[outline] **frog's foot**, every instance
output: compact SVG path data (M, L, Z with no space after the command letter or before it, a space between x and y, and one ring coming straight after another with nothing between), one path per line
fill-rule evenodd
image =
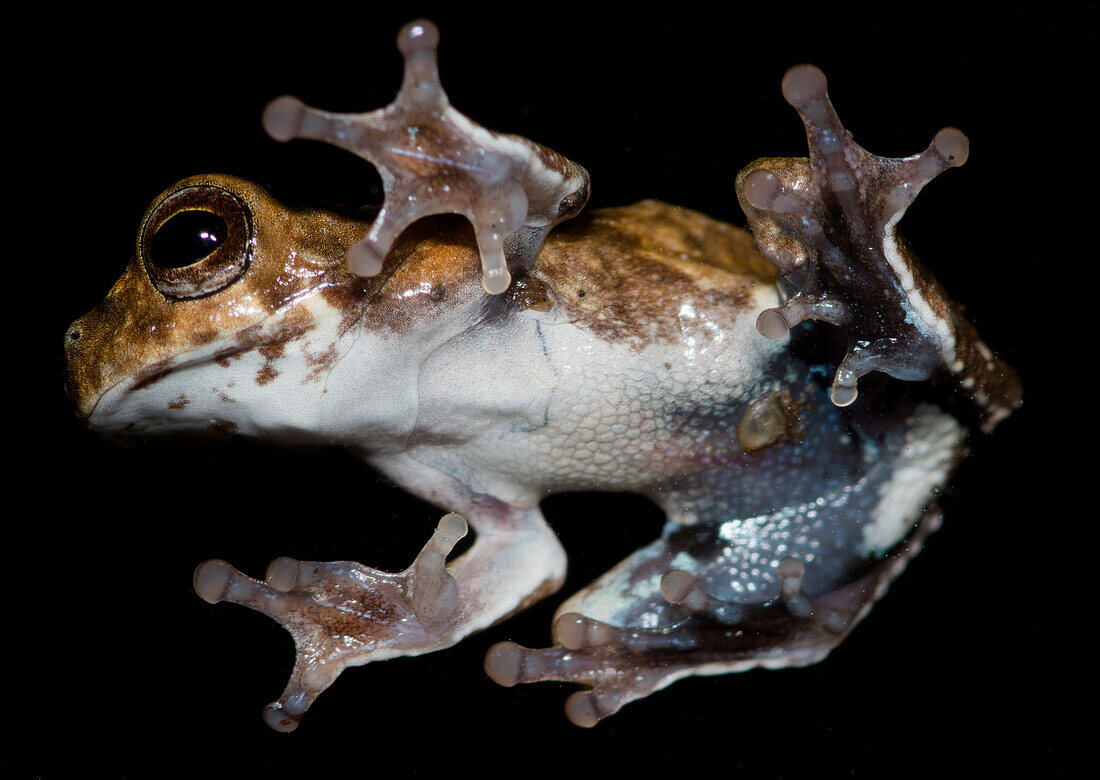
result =
M812 65L799 65L786 72L782 86L784 97L798 112L806 128L810 159L768 158L755 161L738 175L737 192L759 247L794 288L794 293L782 306L761 312L757 325L761 335L782 339L799 322L818 319L846 330L850 347L836 372L832 388L832 400L842 406L855 402L859 377L876 370L905 381L927 380L945 368L981 411L986 427L991 427L1019 404L1019 388L1012 370L994 356L894 231L898 222L923 187L944 170L964 164L970 148L965 134L954 128L942 128L925 151L908 158L881 158L858 146L843 127L827 95L824 73Z
M404 80L397 98L388 107L363 114L334 114L308 107L294 97L282 96L268 105L262 117L266 131L278 141L304 137L335 145L368 160L378 168L385 190L385 202L367 236L348 250L347 263L351 271L362 276L376 276L394 240L410 223L431 214L456 213L466 216L475 229L483 270L483 286L488 293L503 293L512 279L506 259L516 268L530 267L550 229L581 211L589 195L589 177L584 168L545 147L521 137L490 132L452 108L439 80L436 53L440 33L432 22L421 20L404 25L396 40L405 62Z
M459 587L445 566L447 556L467 531L467 521L457 513L443 516L430 540L406 571L394 574L378 571L353 562L312 562L283 557L271 562L263 582L248 577L223 560L208 560L196 569L194 583L197 594L211 604L227 600L268 614L290 632L296 644L296 662L282 697L265 708L264 717L269 726L280 731L294 731L307 708L337 677L345 667L396 656L419 654L444 645L458 618Z
M486 673L503 686L542 681L574 682L589 688L570 695L565 704L566 715L575 725L591 727L626 704L645 697L684 677L726 674L759 667L773 669L809 665L824 659L868 612L940 523L938 510L929 512L908 539L864 576L827 593L810 597L802 591L804 564L790 557L779 562L780 596L763 604L746 604L722 600L706 593L690 573L672 568L660 578L660 594L678 617L672 624L656 628L616 626L569 611L558 616L553 627L554 647L530 649L508 641L493 645L485 659ZM643 610L652 616L658 611L647 607Z

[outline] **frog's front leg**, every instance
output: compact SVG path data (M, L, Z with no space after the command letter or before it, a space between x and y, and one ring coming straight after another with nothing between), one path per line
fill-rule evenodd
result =
M833 324L848 333L848 350L834 376L832 398L840 406L856 401L858 379L873 370L902 380L919 381L947 377L977 410L984 430L989 430L1020 404L1020 387L1013 370L991 352L894 229L925 184L948 168L963 165L969 153L968 138L955 128L943 128L924 152L902 159L877 156L857 145L841 123L827 95L825 75L811 64L790 68L783 80L783 96L798 112L806 128L810 158L761 158L748 166L738 175L737 192L758 245L795 291L782 306L760 313L758 331L771 338L785 338L789 329L808 319Z
M290 95L275 100L264 110L264 126L272 137L281 141L304 138L323 141L352 152L376 165L383 180L386 199L367 236L349 248L346 258L349 269L360 276L376 276L381 272L384 258L399 234L416 220L432 214L457 213L465 215L474 227L483 269L483 287L494 295L509 289L512 271L530 268L553 226L580 213L589 197L589 175L582 166L527 138L490 132L453 108L440 82L436 56L440 31L428 20L418 20L403 26L396 41L405 59L405 74L399 95L388 107L363 114L336 114L311 108Z
M283 694L264 709L264 720L277 731L294 731L305 711L345 668L394 657L417 655L448 647L519 609L559 589L565 575L565 553L537 509L518 509L487 497L464 496L453 495L447 503L460 508L469 518L477 535L471 549L452 562L445 562L453 547L467 533L467 521L457 513L446 514L414 562L402 573L386 573L352 561L318 562L279 558L272 562L263 581L250 578L222 560L210 560L197 567L195 589L207 602L231 601L270 615L293 635L296 648L295 665Z

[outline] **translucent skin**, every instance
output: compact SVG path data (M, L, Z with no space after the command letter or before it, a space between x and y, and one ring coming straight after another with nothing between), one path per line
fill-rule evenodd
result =
M529 206L526 222L504 219L510 232L483 241L502 214L517 216L516 188L479 176L452 188L450 174L467 153L467 138L443 143L424 157L441 167L417 171L407 188L389 186L401 178L387 167L387 204L371 226L323 213L290 213L252 184L215 176L187 181L167 192L151 207L143 231L162 219L176 192L229 192L245 203L255 232L240 276L219 289L201 286L182 304L176 287L158 286L155 261L140 253L105 305L74 325L69 337L71 393L94 427L129 431L201 430L212 425L244 434L342 443L411 491L464 515L477 534L476 546L450 564L443 565L464 527L448 515L413 565L397 576L357 564L276 560L261 583L217 560L196 571L195 588L206 601L232 600L269 613L296 638L298 660L285 693L264 711L272 728L291 731L316 697L347 666L446 647L560 587L566 558L537 511L537 500L552 489L634 490L650 495L669 514L662 537L616 567L561 608L554 630L556 645L544 652L509 644L494 647L485 663L489 674L504 685L554 678L578 682L592 689L570 698L567 712L581 726L686 675L801 664L821 659L848 632L937 524L931 502L961 452L962 425L927 401L897 397L890 413L869 415L850 391L837 411L815 386L810 365L789 355L784 333L773 327L796 325L795 306L781 302L772 273L741 232L680 209L650 202L584 216L556 231L538 253L550 223L573 210L587 182L553 189L572 168L533 144L507 141L478 127L471 133L488 154L514 151L517 167L503 177L518 186ZM834 260L839 222L891 242L898 210L832 221L837 176L807 175L805 161L758 161L739 177L738 191L764 252L794 284L819 294L817 313L841 311L835 322L853 329L853 344L866 352L864 328L905 320L867 313L909 309L932 312L932 322L905 359L920 366L904 379L944 377L989 427L1017 403L1012 378L988 358L987 372L955 356L987 353L932 283L825 284L804 266ZM429 117L464 124L448 113L434 73L434 39L428 23L415 23L401 32L407 80L396 104L404 111L428 83ZM318 116L284 99L266 112L266 125L277 137L324 137L306 120ZM802 68L784 82L791 103L803 111L825 111L824 82ZM899 267L892 244L868 259L872 277L913 275L912 261ZM499 249L519 277L502 298L488 295ZM475 226L475 239L453 221L422 222L391 243L407 222L433 212L462 212ZM453 193L430 211L404 210L411 187L418 193ZM784 222L785 214L824 224L825 244ZM933 145L936 156L959 159L958 135ZM410 135L405 119L380 132L395 146ZM788 204L791 192L814 191L808 205ZM322 119L322 126L359 125L355 119Z
M404 25L396 42L405 58L405 76L398 96L387 108L361 115L337 115L309 108L293 97L278 98L264 110L264 126L272 137L281 141L302 138L321 140L351 151L379 167L387 197L367 236L348 249L348 268L361 276L376 276L395 238L416 219L436 213L462 213L474 225L483 269L483 286L489 294L504 293L511 281L505 250L513 265L523 270L533 262L550 228L581 210L588 199L589 177L585 169L551 150L518 136L505 136L486 130L452 108L440 83L436 61L439 32L432 23L424 20Z
M840 406L856 400L858 378L876 370L910 382L930 379L945 367L966 385L970 400L980 408L987 431L1019 405L1019 388L1012 370L995 357L895 234L895 226L923 187L944 170L964 164L970 151L967 138L955 128L942 128L925 152L903 159L876 157L857 145L843 127L827 95L825 77L815 66L803 65L790 69L783 80L783 95L799 113L806 127L810 153L809 160L757 160L738 176L738 194L761 249L795 288L795 294L780 307L762 313L757 325L764 336L780 339L788 328L807 320L825 321L848 332L848 350L834 376L832 398ZM895 295L874 295L874 288L893 288Z

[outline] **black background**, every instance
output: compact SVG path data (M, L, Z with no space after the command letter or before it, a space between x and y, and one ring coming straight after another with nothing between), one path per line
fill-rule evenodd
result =
M613 13L580 4L559 11L404 8L336 13L324 4L250 13L194 4L132 13L45 19L26 29L36 54L18 70L9 122L24 140L10 164L32 163L34 172L8 182L23 204L11 272L18 303L16 369L8 383L16 463L8 465L12 626L7 636L10 746L2 762L35 775L161 776L178 772L253 776L440 775L454 768L521 777L533 771L692 773L712 764L745 777L959 775L1012 765L1034 776L1057 775L1067 760L1069 705L1082 678L1070 574L1089 563L1078 547L1085 518L1064 506L1072 476L1058 464L1089 386L1075 378L1078 331L1067 313L1079 305L1095 251L1087 239L1089 203L1072 194L1086 146L1075 104L1096 61L1084 53L1092 11L999 9L995 17L970 16L955 7L902 7L881 15L808 12L780 4L701 11L688 4ZM947 522L875 611L825 663L806 669L687 680L627 708L592 731L569 726L560 709L570 685L497 687L480 670L485 650L497 640L544 647L559 596L449 651L348 670L289 737L267 730L259 710L281 692L293 655L290 636L266 617L231 605L208 606L191 591L191 572L204 558L221 557L258 576L275 556L356 560L392 571L406 566L432 530L440 511L411 499L342 453L290 451L237 441L192 449L152 440L121 449L83 430L63 395L60 339L69 322L96 305L128 260L140 215L154 195L188 174L223 171L255 180L292 205L377 202L378 179L368 164L317 143L276 144L264 135L258 118L265 102L286 92L329 110L369 110L391 101L402 73L393 38L401 24L423 14L440 25L442 80L455 106L489 128L526 135L584 164L593 176L592 208L658 197L743 225L732 188L736 172L755 157L804 155L801 124L778 90L784 69L805 60L824 68L839 114L860 143L879 154L905 156L923 149L942 125L956 125L972 140L970 161L930 185L902 222L902 231L996 350L1021 370L1026 407L974 450L942 500ZM549 499L543 507L570 554L569 594L657 534L661 514L636 497L577 495Z

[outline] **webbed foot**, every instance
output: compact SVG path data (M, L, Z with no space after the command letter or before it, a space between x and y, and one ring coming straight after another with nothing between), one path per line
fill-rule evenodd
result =
M1019 405L1019 388L1014 373L982 343L973 329L895 233L896 225L925 184L948 168L964 164L969 152L968 138L955 128L942 128L925 151L907 158L876 157L858 145L843 127L827 95L825 75L813 65L799 65L786 72L782 86L784 97L798 112L806 128L810 158L767 158L755 161L738 175L737 192L759 247L796 290L782 306L761 312L757 325L761 335L783 339L791 327L810 319L834 324L848 333L848 350L837 369L832 386L832 400L841 407L856 401L858 379L873 370L907 381L926 380L945 370L978 407L988 429Z
M573 682L588 688L570 695L565 704L566 717L577 726L591 727L632 701L643 698L686 676L727 674L759 667L773 669L808 665L821 661L862 619L941 522L938 509L928 512L907 540L864 575L832 591L811 598L802 591L803 564L792 557L779 562L780 596L762 604L744 604L722 600L706 593L691 574L674 568L661 577L661 596L681 612L677 622L658 628L612 626L574 612L558 615L553 628L554 646L534 650L511 642L500 642L488 650L484 669L495 682L504 686L543 681Z
M499 134L482 127L452 108L439 80L436 55L440 31L427 19L405 24L396 42L405 59L404 79L398 96L388 107L363 114L335 114L314 109L287 95L268 104L262 118L267 133L280 142L300 137L323 141L354 153L375 165L384 181L385 201L367 236L347 250L348 269L361 276L376 276L394 240L405 228L421 217L445 212L465 215L474 227L482 263L484 289L491 294L503 293L512 281L506 258L516 267L528 267L538 255L547 234L556 224L581 212L589 196L589 176L583 167L547 148L520 136Z
M454 513L442 517L433 535L411 565L401 573L385 573L354 562L312 562L283 557L272 561L262 582L247 576L223 560L207 560L196 569L193 586L200 597L211 603L230 600L269 615L292 634L296 647L296 661L288 683L281 697L264 709L264 720L275 730L289 732L297 727L304 712L347 666L435 649L455 623L459 600L459 586L446 568L446 558L467 531L466 519Z

